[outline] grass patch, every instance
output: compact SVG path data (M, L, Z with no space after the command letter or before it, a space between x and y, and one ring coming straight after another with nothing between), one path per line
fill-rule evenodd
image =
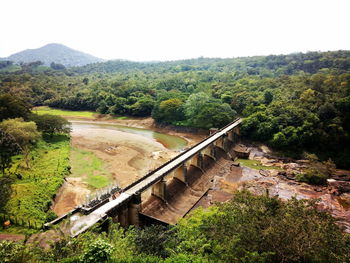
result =
M39 228L47 219L47 213L51 204L52 198L62 184L64 178L69 172L69 164L70 140L68 136L64 135L53 135L55 136L45 138L39 142L36 148L31 151L30 156L30 168L26 168L25 164L20 155L14 158L14 164L10 170L10 174L14 181L11 186L12 192L9 199L1 210L1 216L10 217L10 220L17 225L33 228Z
M129 119L128 117L124 116L118 116L116 117L112 117L112 119L124 120Z
M240 158L236 160L243 166L254 169L259 170L283 170L282 168L274 166L266 166L262 165L260 161L256 160L253 160L241 159Z
M72 176L79 177L83 177L85 182L91 187L96 189L104 187L110 184L112 180L110 173L105 169L103 161L97 157L94 153L80 149L76 148L72 148L71 158L72 168Z
M32 111L37 114L40 115L47 114L63 116L70 117L94 117L94 114L96 114L96 112L86 111L73 111L67 110L55 109L45 106L41 106L39 107L35 107Z

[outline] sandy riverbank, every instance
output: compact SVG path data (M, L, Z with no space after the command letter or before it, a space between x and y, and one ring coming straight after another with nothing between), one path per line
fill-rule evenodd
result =
M147 173L178 154L178 150L170 150L166 148L160 143L150 138L140 135L115 130L84 127L80 129L73 129L71 136L71 147L91 152L104 162L106 169L112 177L113 183L118 185L123 188ZM57 215L61 215L69 211L78 205L85 201L87 195L95 191L86 184L84 176L78 177L74 174L75 168L75 164L71 162L72 172L71 176L67 177L66 181L57 194L52 209ZM126 120L115 120L78 118L81 120L86 120L98 123L112 123L130 127L145 128L155 130L153 119L149 118ZM167 131L166 133L184 138L188 141L188 147L200 141L204 136ZM163 131L161 129L157 129L158 133ZM73 155L70 160L74 159ZM73 150L71 154L75 154Z

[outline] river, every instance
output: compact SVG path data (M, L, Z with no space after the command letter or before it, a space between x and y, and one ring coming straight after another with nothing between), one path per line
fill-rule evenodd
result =
M75 207L85 201L87 195L93 194L96 190L96 186L92 187L91 180L99 181L108 180L107 182L121 187L125 187L142 176L178 154L187 144L186 140L178 136L170 135L158 132L148 129L135 128L102 121L69 120L72 128L71 135L71 146L72 148L70 157L71 175L67 177L65 182L60 189L54 201L52 208L57 215L62 215ZM95 170L93 163L97 163L96 159L103 163L103 167ZM91 169L87 172L82 167Z
M148 129L123 126L118 124L114 124L103 122L90 121L86 121L70 120L71 125L73 133L77 133L83 129L92 131L97 130L103 129L109 132L114 131L119 131L127 133L132 134L140 135L153 140L160 143L165 147L171 150L176 150L183 149L187 145L187 141L181 137L175 136L153 131Z

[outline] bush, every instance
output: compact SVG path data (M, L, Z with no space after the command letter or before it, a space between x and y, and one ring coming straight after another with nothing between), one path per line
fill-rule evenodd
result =
M211 207L207 210L197 209L189 218L181 220L176 227L179 240L175 246L175 254L197 255L215 262L347 262L350 256L349 237L340 230L334 223L334 219L328 214L316 210L316 203L310 201L293 199L286 202L265 196L254 196L248 192L237 192L230 202Z
M54 220L58 217L54 211L50 210L49 210L46 215L46 222L50 222Z
M296 175L296 180L302 182L315 185L323 185L327 184L328 175L323 174L318 171L314 169L310 169L305 173Z
M81 261L81 262L88 263L94 263L107 262L110 258L112 254L113 250L113 246L106 241L101 239L99 239L94 242L90 244L82 256Z

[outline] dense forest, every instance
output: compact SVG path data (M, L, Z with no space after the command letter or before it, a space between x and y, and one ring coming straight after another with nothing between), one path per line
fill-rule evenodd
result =
M85 233L76 238L62 237L48 249L39 248L33 241L26 244L11 242L0 242L0 258L5 262L52 262L97 263L103 262L124 263L156 263L160 262L169 263L214 263L218 262L261 263L286 262L290 263L305 262L326 262L343 263L350 262L350 242L349 235L344 233L334 224L334 220L330 215L316 210L315 202L292 199L286 202L265 196L255 196L247 192L237 192L231 201L213 206L208 209L196 209L189 217L182 219L176 226L168 226L154 225L141 228L131 227L126 230L111 222L106 221L91 231Z
M237 116L244 117L242 132L249 139L264 142L282 152L299 156L304 152L316 153L321 160L332 159L339 167L350 168L350 151L348 147L350 140L350 51L337 51L335 52L315 52L280 55L226 59L216 59L202 58L178 61L141 63L126 61L113 61L91 64L81 67L67 68L60 64L53 63L48 67L39 62L17 64L7 61L0 61L0 93L12 95L33 106L46 105L58 108L74 110L91 110L106 114L137 116L151 116L158 122L176 125L202 128L221 127ZM1 107L7 103L4 99Z

